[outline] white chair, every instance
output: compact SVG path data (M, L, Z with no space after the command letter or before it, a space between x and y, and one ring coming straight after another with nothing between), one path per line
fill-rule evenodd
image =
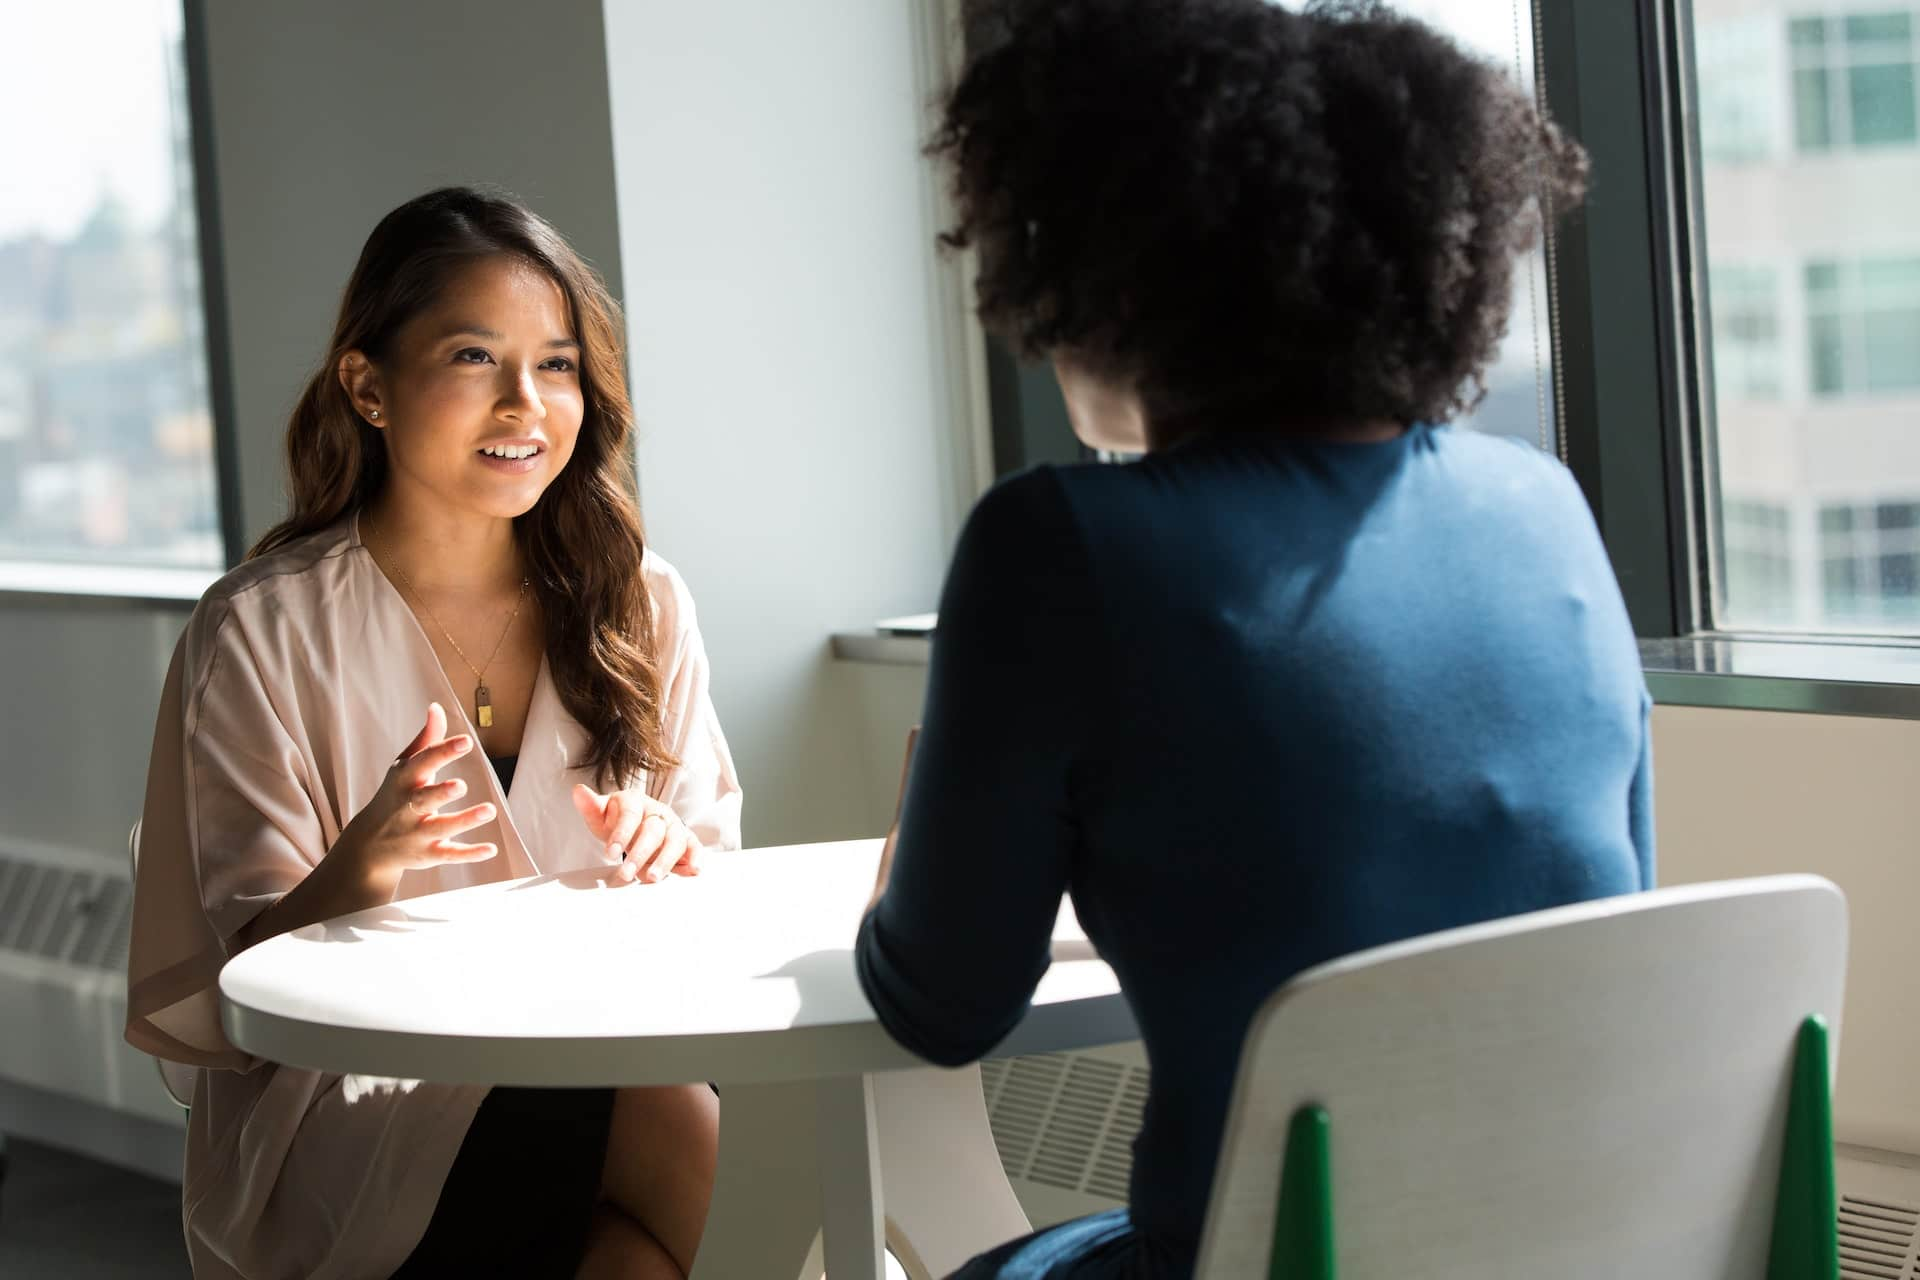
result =
M1835 885L1814 876L1782 876L1660 890L1520 916L1383 946L1317 967L1288 982L1255 1016L1246 1041L1202 1240L1197 1280L1383 1280L1610 1279L1807 1280L1837 1276L1827 1029L1838 1035L1847 939L1846 902Z
M159 1076L168 1095L183 1110L190 1108L192 1096L196 1082L198 1069L190 1065L154 1058ZM130 867L133 882L137 885L137 877L141 824L137 821L131 829L128 842Z

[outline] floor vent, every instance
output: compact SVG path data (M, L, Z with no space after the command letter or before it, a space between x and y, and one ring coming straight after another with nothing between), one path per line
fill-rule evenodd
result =
M0 950L102 970L123 970L131 922L131 891L126 877L94 866L66 867L36 860L0 855Z
M1920 1233L1920 1206L1843 1195L1840 1200L1838 1226L1842 1280L1920 1280L1920 1259L1916 1259L1916 1238Z
M1132 1142L1139 1129L1148 1086L1147 1068L1083 1054L1041 1055L982 1063L982 1077L988 1111L996 1143L1009 1178L1119 1201L1125 1200L1132 1159Z

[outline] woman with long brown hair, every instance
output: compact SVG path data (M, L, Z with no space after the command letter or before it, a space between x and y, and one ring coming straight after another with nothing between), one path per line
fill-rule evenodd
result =
M197 1277L489 1274L683 1277L690 1268L711 1194L718 1102L706 1087L602 1090L491 1089L336 1076L261 1062L228 1043L219 1025L215 978L227 957L264 938L357 909L468 884L601 864L621 884L697 873L703 850L739 845L740 788L708 694L708 665L685 584L645 543L631 492L630 415L616 307L597 276L550 226L515 201L454 187L403 204L376 226L349 281L325 361L296 404L287 437L292 513L203 598L179 643L163 693L144 808L129 979L129 1040L154 1055L200 1067L189 1123L182 1216Z

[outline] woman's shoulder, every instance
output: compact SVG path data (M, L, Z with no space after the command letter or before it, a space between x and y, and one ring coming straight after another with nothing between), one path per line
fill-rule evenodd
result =
M1048 603L1079 608L1092 576L1090 543L1079 512L1084 496L1069 492L1081 467L1044 464L1005 477L977 500L963 527L949 565L942 610L968 599L994 600L999 606L1038 607Z
M342 521L320 531L291 540L262 555L247 560L214 582L203 595L201 604L224 604L314 590L328 574L344 569L348 554L355 548L348 521Z
M1497 512L1536 529L1548 524L1582 531L1593 523L1590 508L1569 466L1531 440L1490 434L1459 427L1447 427L1430 430L1431 450L1444 469L1443 488L1455 497L1476 495L1483 500L1470 506L1485 513Z
M963 541L969 533L993 535L1022 535L1071 520L1073 504L1069 494L1100 485L1099 471L1106 469L1097 464L1067 464L1041 463L1001 478L981 495L969 515Z
M695 628L695 606L692 594L684 578L674 565L649 546L644 552L642 560L642 573L653 609L655 634L664 639L680 635Z
M1491 479L1539 485L1560 492L1578 492L1578 487L1565 463L1531 439L1496 434L1455 425L1420 428L1423 449L1455 467Z
M351 570L355 546L349 521L343 522L288 542L267 553L243 562L210 585L196 605L185 632L189 639L209 643L235 618L307 612L322 617L328 601L337 597L340 577Z

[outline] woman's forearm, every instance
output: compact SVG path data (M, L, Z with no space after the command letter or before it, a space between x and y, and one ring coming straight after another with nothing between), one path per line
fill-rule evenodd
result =
M400 871L367 872L361 859L352 855L351 842L358 838L349 829L308 876L240 930L238 940L242 950L277 935L344 914L391 902L398 888Z

